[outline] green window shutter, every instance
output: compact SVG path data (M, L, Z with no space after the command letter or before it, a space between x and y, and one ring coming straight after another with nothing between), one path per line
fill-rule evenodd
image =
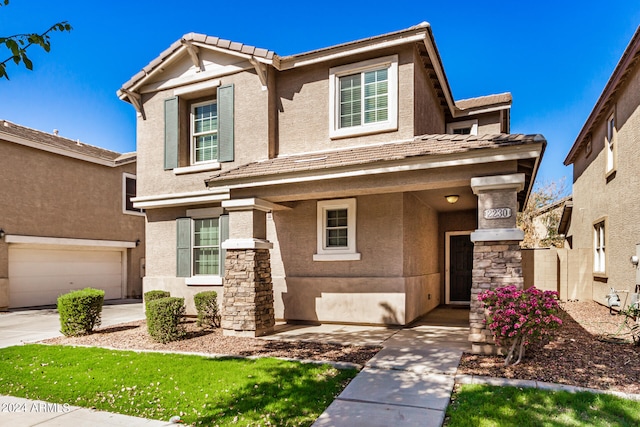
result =
M229 239L229 215L223 215L219 217L219 224L220 240L219 238L220 246L220 276L224 277L225 273L225 269L226 249L222 248L222 243Z
M221 86L217 90L218 116L218 131L219 159L220 162L229 162L234 160L234 85Z
M176 220L177 236L177 270L176 277L191 277L191 218L179 218Z
M178 97L173 97L164 100L165 116L165 136L164 159L164 166L165 170L173 169L178 167L179 139L179 118Z

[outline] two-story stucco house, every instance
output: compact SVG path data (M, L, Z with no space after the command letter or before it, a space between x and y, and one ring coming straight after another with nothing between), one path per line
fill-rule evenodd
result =
M569 298L580 299L590 299L606 305L606 296L612 288L633 292L636 284L640 283L636 277L637 267L629 260L633 256L640 256L640 164L638 153L640 141L640 26L628 45L564 161L564 165L573 165L573 201L566 205L559 231L567 236L568 256ZM620 294L621 300L630 302L630 297Z
M143 289L164 289L188 299L200 290L218 290L223 308L223 327L228 334L260 334L269 330L274 320L405 325L441 304L469 304L473 300L472 275L488 286L484 260L475 272L474 253L489 253L491 247L478 248L489 241L515 260L500 265L492 275L520 282L519 252L508 245L523 238L515 226L515 214L526 200L546 142L540 135L509 135L511 97L510 93L454 101L429 24L424 23L412 28L300 54L282 57L271 51L199 34L186 34L123 86L118 95L135 107L138 114L138 194L134 205L147 211L147 270Z
M47 133L2 120L0 124L0 232L0 307L22 307L55 304L58 296L73 290L91 287L105 290L105 299L115 299L140 296L142 291L145 227L144 213L130 202L136 191L136 153L121 154L59 136L57 132Z

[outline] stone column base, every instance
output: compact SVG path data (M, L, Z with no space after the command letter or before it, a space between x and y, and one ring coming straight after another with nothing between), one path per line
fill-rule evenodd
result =
M225 336L256 337L271 333L275 324L273 286L272 284L269 249L226 249L224 289L221 326Z
M513 285L522 290L524 283L522 275L522 259L519 241L495 241L493 242L475 242L474 247L470 315L470 331L469 340L472 344L472 352L478 354L499 354L500 349L495 346L491 333L487 325L487 316L483 305L476 297L485 290Z

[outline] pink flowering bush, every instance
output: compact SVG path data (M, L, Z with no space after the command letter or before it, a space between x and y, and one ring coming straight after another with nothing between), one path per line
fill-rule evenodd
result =
M505 366L518 364L524 355L525 349L530 344L552 336L554 330L562 325L562 320L557 316L559 309L557 298L559 293L552 291L542 291L534 287L522 291L513 286L507 286L493 290L483 291L478 297L488 311L489 315L488 326L493 335L496 345L509 349L505 361Z

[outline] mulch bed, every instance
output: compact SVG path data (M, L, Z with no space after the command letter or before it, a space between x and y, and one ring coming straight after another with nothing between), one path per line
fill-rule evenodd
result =
M184 339L164 344L153 341L147 333L146 321L142 320L97 329L95 333L89 335L77 337L58 337L42 341L49 344L82 345L114 348L128 350L153 350L171 352L191 352L221 355L244 356L257 356L282 357L306 360L345 362L363 365L379 351L381 347L351 346L316 342L298 341L265 340L261 339L223 336L221 329L205 329L197 327L194 320L189 320L185 323L186 333Z
M496 356L483 356L464 354L458 369L459 374L477 375L542 381L569 385L639 394L640 390L640 347L632 345L630 336L626 335L627 343L614 343L608 338L618 330L625 317L618 315L611 315L608 308L593 302L568 302L562 304L563 310L562 314L563 326L559 329L555 339L546 345L528 350L525 359L517 366L504 367L504 358Z

